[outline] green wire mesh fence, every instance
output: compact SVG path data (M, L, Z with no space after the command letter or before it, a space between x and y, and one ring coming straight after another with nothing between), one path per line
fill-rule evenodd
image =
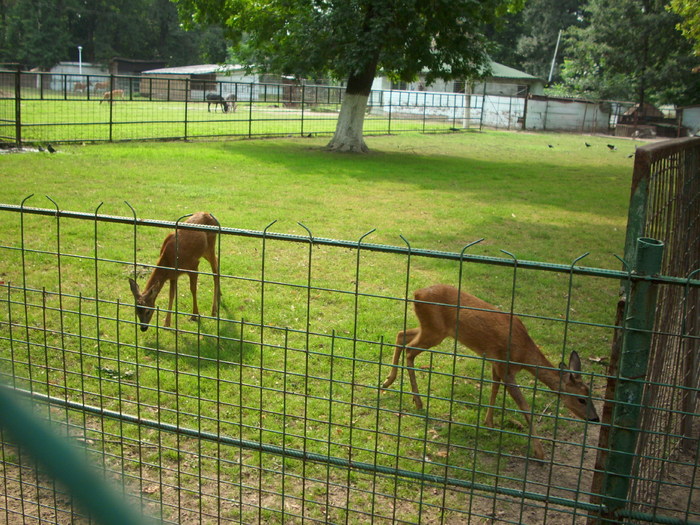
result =
M605 466L598 463L600 424L591 417L580 419L567 410L569 398L552 394L574 368L567 359L574 350L582 359L583 398L602 412L606 383L620 379L607 373L606 361L615 332L649 335L652 328L614 322L619 282L640 283L661 294L664 289L698 290L697 279L584 267L580 258L566 265L478 255L470 244L460 254L417 249L404 239L402 247L372 244L370 231L355 242L320 238L301 224L303 234L277 233L274 223L259 231L167 221L99 214L31 207L29 198L19 206L0 205L3 221L16 225L10 238L1 239L0 368L3 381L80 450L107 478L116 478L132 505L169 523L584 523L590 519L685 523L700 522L697 456L676 457L659 479L653 512L628 506L627 496L595 487L594 478ZM397 333L415 326L413 291L436 282L444 283L466 292L485 279L494 291L486 299L502 311L518 314L547 358L517 376L527 410L502 389L493 399L491 368L515 362L492 355L483 358L448 339L424 352L412 366L399 360L396 383L380 388L391 371ZM167 292L161 294L146 332L135 315L129 277L142 285L153 271L162 237L175 229L177 239L186 232L216 233L222 299L212 315L214 271L199 267L200 318L191 321L192 298L184 285L174 297L171 326L165 327ZM35 465L22 446L3 434L1 453L4 493L0 495L0 519L8 523L78 523L101 519L84 515L79 503ZM642 387L687 392L686 386L647 379ZM670 405L665 411L697 421L697 411ZM416 408L409 376L415 373L422 409ZM698 334L685 327L673 336L697 342ZM617 470L613 477L635 481L637 472ZM614 410L630 404L615 398L604 404ZM494 409L494 427L483 424L488 410ZM543 444L544 458L537 458L535 436ZM680 308L688 308L687 293L678 300ZM651 450L648 459L668 461ZM512 320L505 339L512 341Z

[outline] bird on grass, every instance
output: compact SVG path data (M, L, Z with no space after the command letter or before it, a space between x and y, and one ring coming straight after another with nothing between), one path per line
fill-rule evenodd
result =
M47 150L51 153L55 153L56 151L56 150L51 144L47 144Z
M554 148L555 147L551 144L548 144L549 149L550 148Z
M591 144L587 142L585 142L585 145L587 148L592 146L591 145Z
M613 151L617 150L616 146L611 144L607 144L607 147L612 151Z

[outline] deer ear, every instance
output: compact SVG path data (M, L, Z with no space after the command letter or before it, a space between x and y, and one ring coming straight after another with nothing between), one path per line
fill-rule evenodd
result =
M580 357L576 351L572 351L569 358L569 362L568 366L562 362L560 365L560 373L563 380L567 382L571 382L579 378L580 378L581 365Z
M129 280L130 288L134 297L138 299L141 296L140 291L138 285L134 279L130 278L127 280Z
M577 352L576 351L572 351L570 355L569 362L569 369L578 372L582 371L581 370L581 363L580 358Z

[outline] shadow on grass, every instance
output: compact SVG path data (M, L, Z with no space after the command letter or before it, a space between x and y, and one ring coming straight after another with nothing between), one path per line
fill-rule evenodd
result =
M202 369L214 368L222 364L243 364L259 353L259 345L251 341L251 334L255 326L243 320L233 320L228 306L222 302L219 319L203 315L197 322L190 321L189 314L180 314L176 327L165 328L161 326L151 328L145 338L141 340L141 347L149 353L158 354L159 362L179 360L179 366L188 366L183 360L189 361L194 360L193 366ZM175 325L175 315L172 323Z

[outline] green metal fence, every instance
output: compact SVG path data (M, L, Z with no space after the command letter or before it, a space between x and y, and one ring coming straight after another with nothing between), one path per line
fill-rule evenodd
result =
M664 243L647 241L653 256L630 260L625 271L584 267L580 258L567 265L474 255L471 244L458 254L371 243L371 232L352 242L314 236L277 233L274 223L258 231L198 226L126 216L74 212L31 206L33 197L18 205L0 205L1 220L15 225L13 236L0 240L0 369L3 381L109 478L115 478L132 505L171 523L583 523L589 520L700 523L697 456L674 456L661 474L653 508L638 508L619 487L643 480L628 450L630 429L640 443L648 429L638 427L639 398L620 396L620 392L663 389L697 398L697 386L650 381L634 372L609 373L603 365L616 331L638 340L622 355L630 366L657 330L648 325L656 296L670 290L698 292L696 278L658 275L653 266ZM423 410L414 408L406 365L399 363L399 380L384 391L380 387L390 371L396 332L417 325L412 310L413 290L424 285L423 272L436 266L446 282L466 291L476 274L507 284L507 294L484 298L521 317L536 341L543 339L552 368L539 362L532 374L520 373L518 381L531 409L527 415L502 390L492 403L490 367L501 361L481 358L449 340L422 354L415 364ZM140 331L126 278L143 282L152 269L162 237L174 229L217 231L223 301L217 315L204 315L196 322L189 320L190 294L177 294L172 327L163 327L165 292L147 332ZM4 432L0 452L5 493L0 494L0 523L87 523L80 504L36 466L24 447ZM577 420L542 382L548 372L555 372L573 349L583 356L582 380L598 408L616 413L613 424ZM630 305L639 303L641 323L614 323L614 296L619 280L630 283ZM594 478L607 467L597 462L600 429L611 432L619 458L598 487ZM212 298L212 272L200 270L200 304L204 312ZM698 410L669 406L663 411L697 422ZM610 305L609 318L601 319L586 305L602 301ZM545 460L535 460L530 444L535 434L544 444ZM540 307L536 289L559 299L556 306ZM607 383L619 384L618 395L602 403ZM697 332L663 332L697 344ZM496 409L494 429L482 424L489 407ZM396 277L388 282L379 268L391 268ZM677 306L688 310L687 292ZM533 416L532 428L525 423L524 415Z
M633 429L629 434L628 452L635 452L626 459L634 476L617 486L621 499L616 506L626 506L629 511L657 513L657 497L669 472L681 469L683 462L699 455L698 390L700 386L700 295L696 287L660 287L654 319L650 320L654 331L646 336L649 340L648 352L641 353L630 350L630 370L623 371L627 340L619 333L618 344L614 345L609 375L616 378L626 375L637 381L635 396L638 406ZM644 235L662 240L665 246L663 258L656 261L656 266L651 273L660 273L690 280L698 278L700 262L700 138L687 138L650 145L637 150L633 177L625 254L625 261L636 260L638 247L636 240ZM637 322L629 311L631 287L624 281L617 323ZM606 466L621 460L607 457L611 436L602 431L600 443L599 463ZM614 398L622 395L614 391L619 381L609 381L606 397ZM595 487L605 482L606 472L596 474ZM604 421L614 424L615 414L608 412ZM695 481L699 473L694 469L691 473Z
M233 81L206 81L166 77L78 75L0 71L0 141L26 145L65 142L89 142L143 140L190 140L233 137L313 136L330 135L334 132L345 88L335 86ZM481 127L483 97L451 93L411 92L387 90L372 90L364 122L364 132L369 135L408 132L438 132ZM221 103L213 104L207 97L213 95L221 97Z

